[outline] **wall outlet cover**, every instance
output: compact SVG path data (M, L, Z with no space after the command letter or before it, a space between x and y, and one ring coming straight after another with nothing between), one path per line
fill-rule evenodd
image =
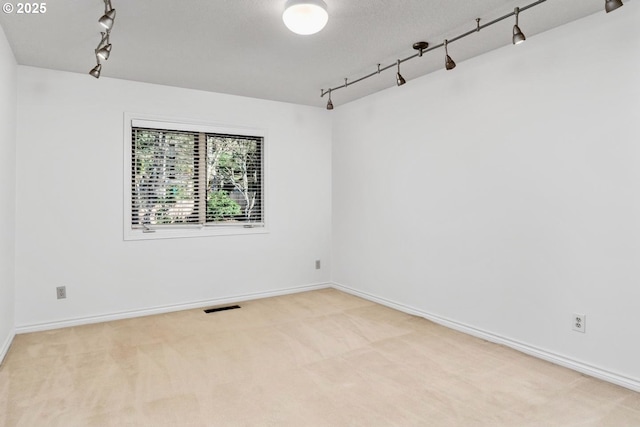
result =
M578 332L585 333L586 331L586 316L587 315L583 314L574 313L572 317L572 328L573 330Z

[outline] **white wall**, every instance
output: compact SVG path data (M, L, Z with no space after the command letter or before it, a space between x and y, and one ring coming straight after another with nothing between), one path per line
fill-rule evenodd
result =
M518 47L510 46L459 64L455 71L441 71L335 109L333 159L333 278L336 283L421 313L453 321L514 344L596 368L636 387L640 385L640 309L640 82L640 2L630 2L612 14L602 12L534 37ZM587 333L572 332L571 317L574 312L587 314Z
M1 26L0 29L0 201L0 347L0 363L3 358L14 335L14 276L15 242L14 228L15 212L15 187L16 125L17 97L16 62Z
M278 290L329 282L330 277L331 153L331 116L323 109L105 78L95 79L89 76L20 66L18 82L17 210L16 231L16 325L20 331L67 324L63 321L129 312L140 314L139 310L255 294L264 295ZM123 112L160 115L200 122L266 129L269 160L267 191L269 234L146 241L123 241ZM67 300L56 300L55 286L67 285ZM315 270L315 259L323 259L323 269Z

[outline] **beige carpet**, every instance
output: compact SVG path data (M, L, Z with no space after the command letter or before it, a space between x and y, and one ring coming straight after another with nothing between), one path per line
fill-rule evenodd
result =
M0 371L0 425L7 426L613 426L640 426L640 394L580 374L499 346L331 289L241 303L242 309L209 314L194 310L17 336Z

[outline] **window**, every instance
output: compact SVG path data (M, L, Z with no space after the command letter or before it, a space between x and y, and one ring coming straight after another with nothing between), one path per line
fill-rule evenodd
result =
M126 129L130 131L128 144L130 169L128 198L128 212L124 238L182 237L212 234L234 234L256 228L264 228L264 193L263 178L264 156L264 133L257 131L131 119ZM145 236L152 233L160 236Z

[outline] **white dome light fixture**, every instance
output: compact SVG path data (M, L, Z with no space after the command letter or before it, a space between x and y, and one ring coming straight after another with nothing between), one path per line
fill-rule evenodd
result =
M285 6L285 10L282 16L284 22L288 29L297 34L306 35L315 34L324 28L328 20L327 6L323 0L288 0Z

